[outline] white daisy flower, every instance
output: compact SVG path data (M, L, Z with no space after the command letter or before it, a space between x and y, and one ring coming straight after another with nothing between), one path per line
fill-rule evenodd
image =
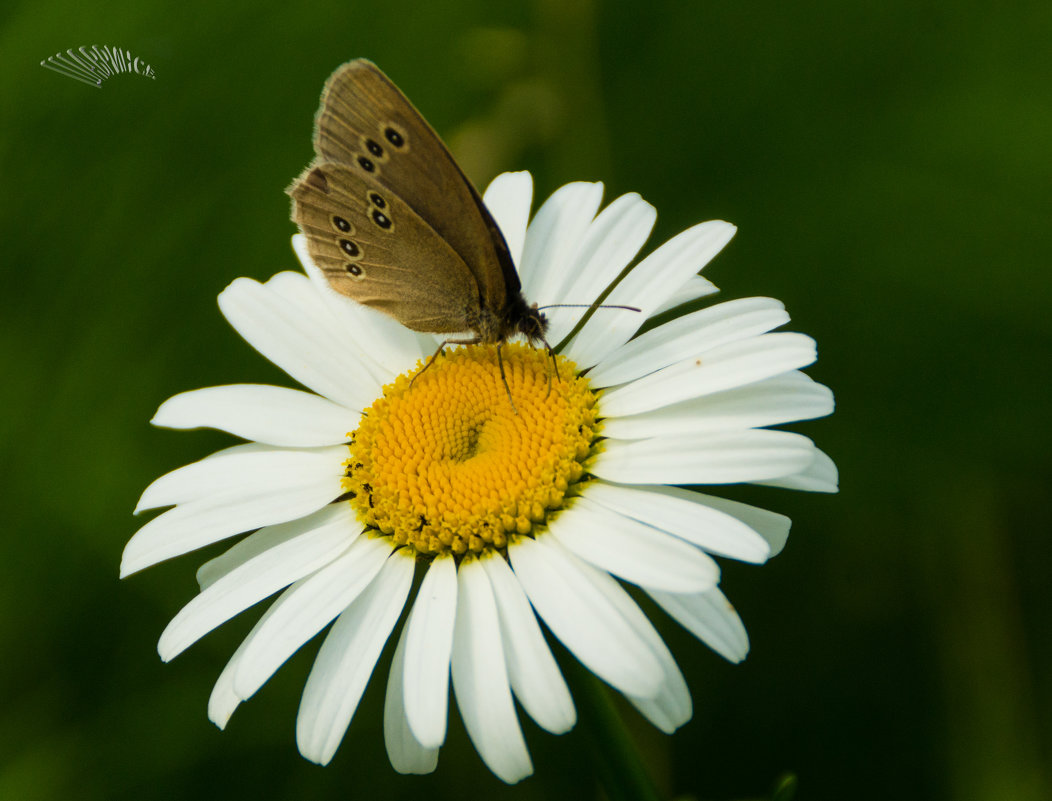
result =
M402 773L432 772L447 731L449 678L467 731L485 764L504 782L516 782L533 772L514 700L545 730L563 734L577 720L573 701L540 626L540 620L587 669L619 691L662 731L672 732L692 717L691 697L670 651L622 583L634 584L684 627L732 662L741 661L749 648L743 624L718 588L716 555L760 564L783 547L791 522L784 516L681 486L752 482L813 491L836 491L836 467L808 438L768 427L830 414L832 393L798 371L816 360L814 340L799 333L771 333L790 320L780 302L764 297L714 304L634 337L647 318L716 289L697 273L735 234L732 224L713 220L688 229L649 254L602 301L642 309L551 308L549 342L558 343L558 374L545 353L514 342L502 349L512 409L490 345L452 349L420 373L437 342L333 292L308 257L302 236L292 241L307 274L282 272L263 284L241 277L219 295L221 312L249 343L311 391L259 385L217 386L180 394L163 403L152 422L169 428L213 427L248 440L160 477L145 490L136 511L172 506L141 528L124 549L121 576L218 541L252 532L198 570L201 592L178 613L160 637L159 653L166 662L232 616L280 591L220 675L207 709L220 729L295 651L331 623L305 686L296 724L297 743L304 757L324 765L334 757L380 655L407 606L416 571L423 575L398 636L386 689L384 732L391 764ZM655 210L636 194L622 196L598 213L603 185L577 182L560 188L527 225L533 184L527 172L498 176L484 199L504 233L530 301L593 303L635 257L655 223Z

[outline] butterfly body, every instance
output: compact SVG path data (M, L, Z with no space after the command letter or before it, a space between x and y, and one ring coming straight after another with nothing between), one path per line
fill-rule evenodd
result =
M507 244L481 198L434 131L395 85L369 61L356 60L339 67L326 83L315 124L315 159L288 190L292 198L292 217L306 237L310 255L335 290L395 318L411 330L430 333L469 335L449 342L500 343L519 333L532 342L543 342L547 324L544 315L526 301Z

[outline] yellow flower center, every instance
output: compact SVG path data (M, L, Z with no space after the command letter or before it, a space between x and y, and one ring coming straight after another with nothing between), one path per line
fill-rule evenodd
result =
M559 355L557 377L548 354L516 342L502 346L507 388L502 382L493 345L474 345L448 352L423 371L420 366L384 387L382 396L366 411L352 436L343 484L361 521L426 556L448 551L458 555L506 546L509 534L528 534L545 521L549 512L560 508L568 491L584 474L583 462L589 457L598 434L596 399L585 378L576 375L576 365Z

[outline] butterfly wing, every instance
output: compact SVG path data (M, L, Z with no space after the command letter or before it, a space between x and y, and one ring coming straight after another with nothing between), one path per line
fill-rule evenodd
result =
M409 204L415 213L457 253L476 281L481 305L498 314L512 297L519 295L521 285L502 234L475 189L432 128L396 86L371 62L357 59L338 68L326 83L316 121L314 145L320 161L344 163Z
M322 162L309 166L288 190L293 199L292 217L307 238L309 254L337 291L391 316L412 330L434 333L457 333L478 329L479 295L471 272L458 253L399 196L353 165Z

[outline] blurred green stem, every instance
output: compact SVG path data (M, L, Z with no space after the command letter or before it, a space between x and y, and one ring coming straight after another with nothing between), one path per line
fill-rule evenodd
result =
M597 677L574 660L568 660L567 669L568 677L573 685L581 729L586 741L595 773L611 801L661 801L661 797L647 771L620 715L614 707L610 691Z

